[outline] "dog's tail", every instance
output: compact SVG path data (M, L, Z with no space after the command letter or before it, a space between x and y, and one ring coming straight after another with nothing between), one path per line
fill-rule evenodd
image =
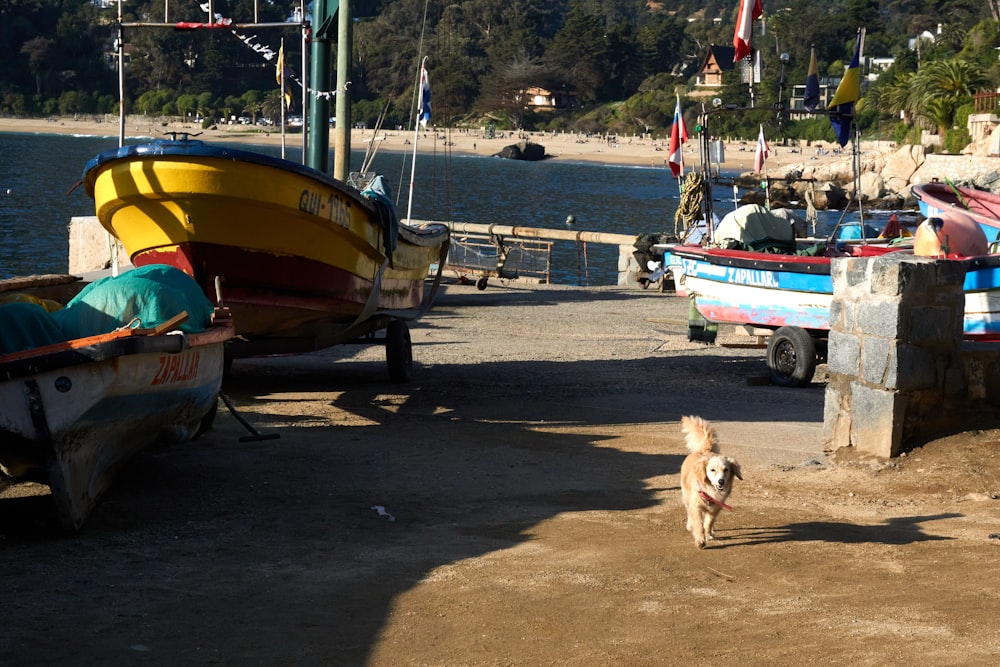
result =
M681 429L685 435L687 450L696 453L705 453L718 452L718 440L715 431L703 418L695 416L682 416L681 421Z

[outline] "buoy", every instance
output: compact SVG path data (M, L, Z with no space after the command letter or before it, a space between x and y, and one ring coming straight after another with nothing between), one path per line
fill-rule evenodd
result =
M573 225L575 222L575 216L571 214L567 216L566 221L566 225Z
M989 245L984 232L978 223L969 216L957 211L946 211L935 217L928 218L919 225L914 236L914 255L941 258L959 258L987 254Z

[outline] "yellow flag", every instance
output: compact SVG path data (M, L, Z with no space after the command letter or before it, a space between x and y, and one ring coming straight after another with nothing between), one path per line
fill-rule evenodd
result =
M283 41L279 48L276 70L276 81L281 87L283 79L284 62L283 47Z

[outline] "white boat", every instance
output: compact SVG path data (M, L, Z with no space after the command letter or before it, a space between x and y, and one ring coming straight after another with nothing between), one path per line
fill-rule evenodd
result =
M59 521L66 530L80 529L122 465L136 453L159 442L185 442L209 429L215 416L224 367L224 343L233 337L232 319L202 298L210 314L205 324L185 325L186 319L199 320L199 303L151 326L124 326L105 333L76 337L12 351L16 341L32 337L43 340L73 327L49 323L49 315L43 307L21 301L0 306L0 322L4 327L0 350L0 474L9 481L35 481L49 485ZM112 279L105 279L112 301L126 305L121 317L127 321L143 309L128 311L146 297L138 292L125 294ZM66 313L78 303L87 322L104 320L91 312L90 290L85 290L66 306ZM169 299L163 302L170 308L177 303Z

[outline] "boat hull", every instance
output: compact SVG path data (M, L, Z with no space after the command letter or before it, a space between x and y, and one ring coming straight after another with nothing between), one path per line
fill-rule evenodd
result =
M308 167L250 152L211 146L195 141L164 141L102 153L87 164L83 183L95 201L97 217L108 231L120 239L135 265L166 264L179 268L195 278L210 299L217 300L216 288L232 314L238 334L248 337L295 335L312 323L349 325L382 310L416 310L424 305L424 284L431 265L442 258L447 246L448 230L443 224L424 229L390 225L383 208L353 188Z
M231 325L218 325L197 334L132 335L127 330L0 356L0 468L8 478L45 482L50 486L59 522L68 530L81 528L101 495L108 489L120 467L138 452L158 442L185 442L207 428L214 417L223 374L224 343L234 335Z
M913 195L917 198L920 213L928 218L938 217L956 210L972 218L984 232L989 243L994 243L1000 239L1000 196L993 193L936 182L929 182L911 187Z
M830 329L830 309L833 298L833 287L830 273L831 257L796 257L741 251L677 246L672 251L682 262L685 290L693 299L699 314L710 322L775 329L785 326L794 326L822 334ZM963 335L966 340L991 341L1000 340L1000 254L958 260L966 264L966 274L963 286L965 297Z
M963 331L966 339L981 341L1000 341L1000 255L991 255L983 257L965 260L967 267L963 287L965 294L965 309L963 323Z
M703 317L711 322L773 328L784 326L797 326L805 329L820 330L829 329L829 313L833 292L829 258L785 256L754 252L677 246L672 252L681 262L685 293L694 297L696 308Z

